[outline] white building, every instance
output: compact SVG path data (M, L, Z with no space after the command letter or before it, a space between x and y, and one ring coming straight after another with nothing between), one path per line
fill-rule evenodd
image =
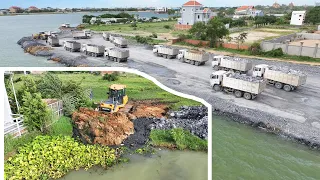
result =
M208 8L203 8L203 5L198 2L194 0L191 0L183 5L180 12L181 12L181 18L178 19L178 24L185 25L192 25L196 23L197 22L208 22L214 15L214 13Z
M291 18L290 25L302 25L305 19L305 17L306 11L293 11L292 14Z
M168 10L168 8L164 7L157 7L159 8L155 8L155 12L158 13L166 13Z
M242 6L238 7L235 11L235 15L233 17L234 19L238 19L242 17L247 17L252 16L250 17L260 16L264 16L264 15L263 11L255 9L255 7L253 6Z

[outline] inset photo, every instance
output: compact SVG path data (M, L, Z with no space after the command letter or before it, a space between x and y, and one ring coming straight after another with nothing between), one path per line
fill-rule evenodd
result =
M135 70L126 70L129 72L117 71L5 71L4 76L5 87L4 124L4 179L31 179L100 180L104 179L159 180L167 179L182 180L207 180L210 175L208 171L210 165L208 153L209 132L208 125L211 121L211 106L203 100L190 95L184 95L168 88L143 73L131 73Z

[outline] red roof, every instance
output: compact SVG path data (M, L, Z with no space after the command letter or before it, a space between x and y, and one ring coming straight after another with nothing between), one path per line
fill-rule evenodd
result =
M32 6L28 7L31 8L36 8L38 7Z
M21 9L21 8L17 6L13 6L10 8L17 9Z
M242 7L238 7L236 10L236 11L240 11L250 9L254 9L254 6L240 6Z
M194 0L190 0L190 1L184 4L183 6L201 6L203 5L198 2Z

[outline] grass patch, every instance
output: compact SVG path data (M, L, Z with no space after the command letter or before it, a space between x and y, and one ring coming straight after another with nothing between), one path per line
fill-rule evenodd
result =
M96 75L88 73L67 73L63 74L56 74L62 81L68 81L72 80L77 82L81 81L82 86L87 89L92 89L93 93L93 102L99 102L107 99L107 94L108 89L111 84L123 84L127 85L127 90L126 92L129 97L129 100L144 100L159 99L164 102L173 102L170 108L175 110L183 105L192 106L197 105L201 105L201 103L190 99L183 98L179 96L174 95L162 89L155 84L151 81L141 76L129 73L121 73L118 80L110 82L106 80L103 80L101 75ZM21 86L22 82L18 82L14 84L17 91ZM14 77L15 80L25 75L21 74L16 74ZM36 79L40 79L42 75L32 75Z
M140 23L136 23L137 27L132 27L132 25L130 24L122 24L102 25L87 25L86 28L89 29L96 31L107 31L124 32L141 31L151 33L169 33L173 27L175 23L176 25L176 21L166 21L164 22L152 22ZM166 25L167 28L167 26L171 27L169 29L165 28Z
M71 136L72 136L73 132L72 131L73 127L72 129L71 119L67 117L63 116L57 122L53 123L50 127L50 133L49 131L48 135L56 136L54 135Z
M152 130L150 134L151 144L155 146L162 146L171 148L174 147L180 150L186 150L184 149L199 151L206 151L207 149L207 141L203 140L196 136L192 134L188 131L181 128L175 128L177 129L165 130Z

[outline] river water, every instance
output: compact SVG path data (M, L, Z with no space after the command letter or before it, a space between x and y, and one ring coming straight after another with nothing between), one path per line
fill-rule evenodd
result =
M81 13L59 14L52 14L30 15L8 16L0 16L0 25L1 29L0 42L0 67L15 67L20 66L29 67L42 66L40 67L51 66L62 66L61 64L55 63L51 61L44 61L43 58L40 58L23 53L20 47L16 43L21 37L26 36L30 36L35 33L42 31L57 31L59 26L64 23L69 23L73 26L76 26L81 23L83 15L87 14L94 15L98 15L106 13L104 12L97 13ZM150 12L127 12L130 14L137 14L141 17L149 17L155 16L161 18L166 18L169 16L166 14L157 14ZM110 13L119 13L117 12L107 12Z
M207 169L208 169L207 158L208 158L207 153L198 152L182 151L168 151L158 151L157 154L152 157L146 157L135 155L130 156L130 162L128 163L118 165L109 170L105 170L98 168L93 168L86 171L82 170L76 171L69 173L61 179L70 180L86 180L90 179L95 180L104 180L108 179L117 180L124 180L128 179L133 180L207 180L208 176Z
M313 180L320 179L320 153L309 150L307 147L281 138L244 125L229 121L224 117L214 116L213 131L213 179L298 179L296 180L304 179ZM72 14L38 15L10 16L0 16L1 37L0 44L0 66L62 66L50 61L45 61L41 58L35 57L24 53L16 43L22 36L29 36L33 33L40 31L51 30L56 30L59 25L63 23L69 23L74 26L81 22L81 18L84 13L74 13ZM98 174L83 171L73 172L67 175L66 178L71 179L105 179L109 177L116 179L143 179L138 172L143 172L146 177L153 177L151 179L171 179L192 177L196 179L202 178L201 174L206 174L203 170L204 164L197 163L207 157L202 154L187 152L167 152L162 154L162 158L151 158L143 159L135 158L129 163L106 173L101 176ZM159 15L145 12L140 14L140 17L145 17L158 16L165 17L166 15ZM168 171L167 175L164 171Z

